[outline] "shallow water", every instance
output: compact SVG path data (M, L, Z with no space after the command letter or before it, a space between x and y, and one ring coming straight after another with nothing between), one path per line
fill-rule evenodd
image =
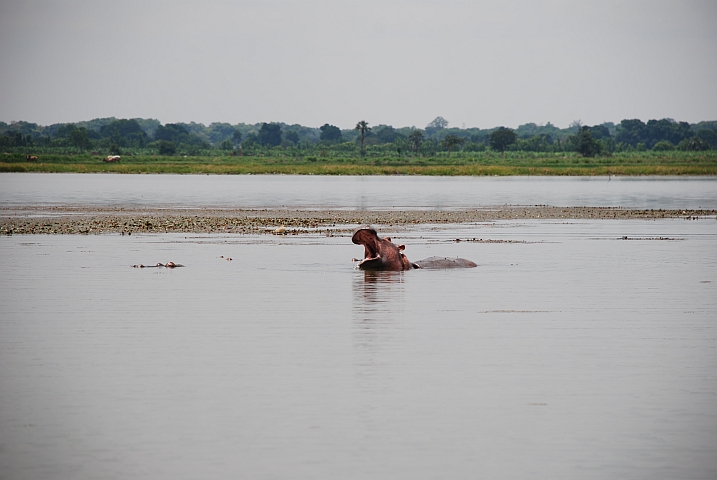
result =
M224 176L180 175L60 174L0 173L0 206L40 205L120 205L203 207L207 206L273 208L289 207L359 209L460 209L494 205L594 206L661 209L686 208L717 209L717 177L445 177L240 175Z
M412 261L433 255L460 256L476 261L480 267L464 270L366 273L352 269L351 259L363 252L346 237L287 237L235 235L13 236L0 239L0 477L16 479L93 478L307 478L391 479L468 478L635 479L654 478L715 479L717 472L717 220L513 222L422 227L400 232L382 231L405 245ZM132 269L129 265L171 261L187 265L177 269ZM454 242L458 239L509 240L522 243Z

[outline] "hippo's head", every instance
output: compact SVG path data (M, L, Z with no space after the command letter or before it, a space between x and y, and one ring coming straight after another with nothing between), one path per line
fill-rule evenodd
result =
M357 267L364 270L390 270L399 271L414 268L414 266L402 252L406 247L403 245L396 245L392 243L390 238L379 238L375 229L368 227L364 227L358 229L352 236L352 243L363 245L365 249L364 259L359 262Z

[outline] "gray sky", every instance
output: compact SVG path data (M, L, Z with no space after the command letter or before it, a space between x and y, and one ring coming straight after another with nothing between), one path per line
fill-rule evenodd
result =
M173 1L151 0L44 0L0 1L0 117L1 121L26 120L45 125L113 116L120 118L145 117L167 122L281 122L318 126L328 123L350 129L362 118L372 125L423 126L440 114L454 126L485 128L551 122L563 128L576 119L588 125L627 118L671 118L693 122L717 119L717 1L601 0L430 1L372 0L353 1L231 0Z

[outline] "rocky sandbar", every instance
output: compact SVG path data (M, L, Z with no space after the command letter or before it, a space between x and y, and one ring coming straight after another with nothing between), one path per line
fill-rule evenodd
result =
M380 211L210 208L178 209L64 206L60 207L0 207L0 234L77 234L195 233L269 233L284 225L286 234L298 234L326 230L331 233L353 229L356 225L369 224L380 226L408 226L418 224L437 224L487 222L501 220L540 219L555 220L584 219L640 219L683 218L689 220L715 218L717 210L642 210L618 208L589 207L501 206L462 210L402 210Z

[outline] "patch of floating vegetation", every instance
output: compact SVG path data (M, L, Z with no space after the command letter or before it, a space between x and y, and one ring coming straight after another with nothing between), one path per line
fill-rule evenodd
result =
M622 237L617 239L620 240L637 240L641 241L650 240L654 240L675 241L681 241L685 239L683 238L679 238L665 237L659 236L661 237L632 237L624 236Z

